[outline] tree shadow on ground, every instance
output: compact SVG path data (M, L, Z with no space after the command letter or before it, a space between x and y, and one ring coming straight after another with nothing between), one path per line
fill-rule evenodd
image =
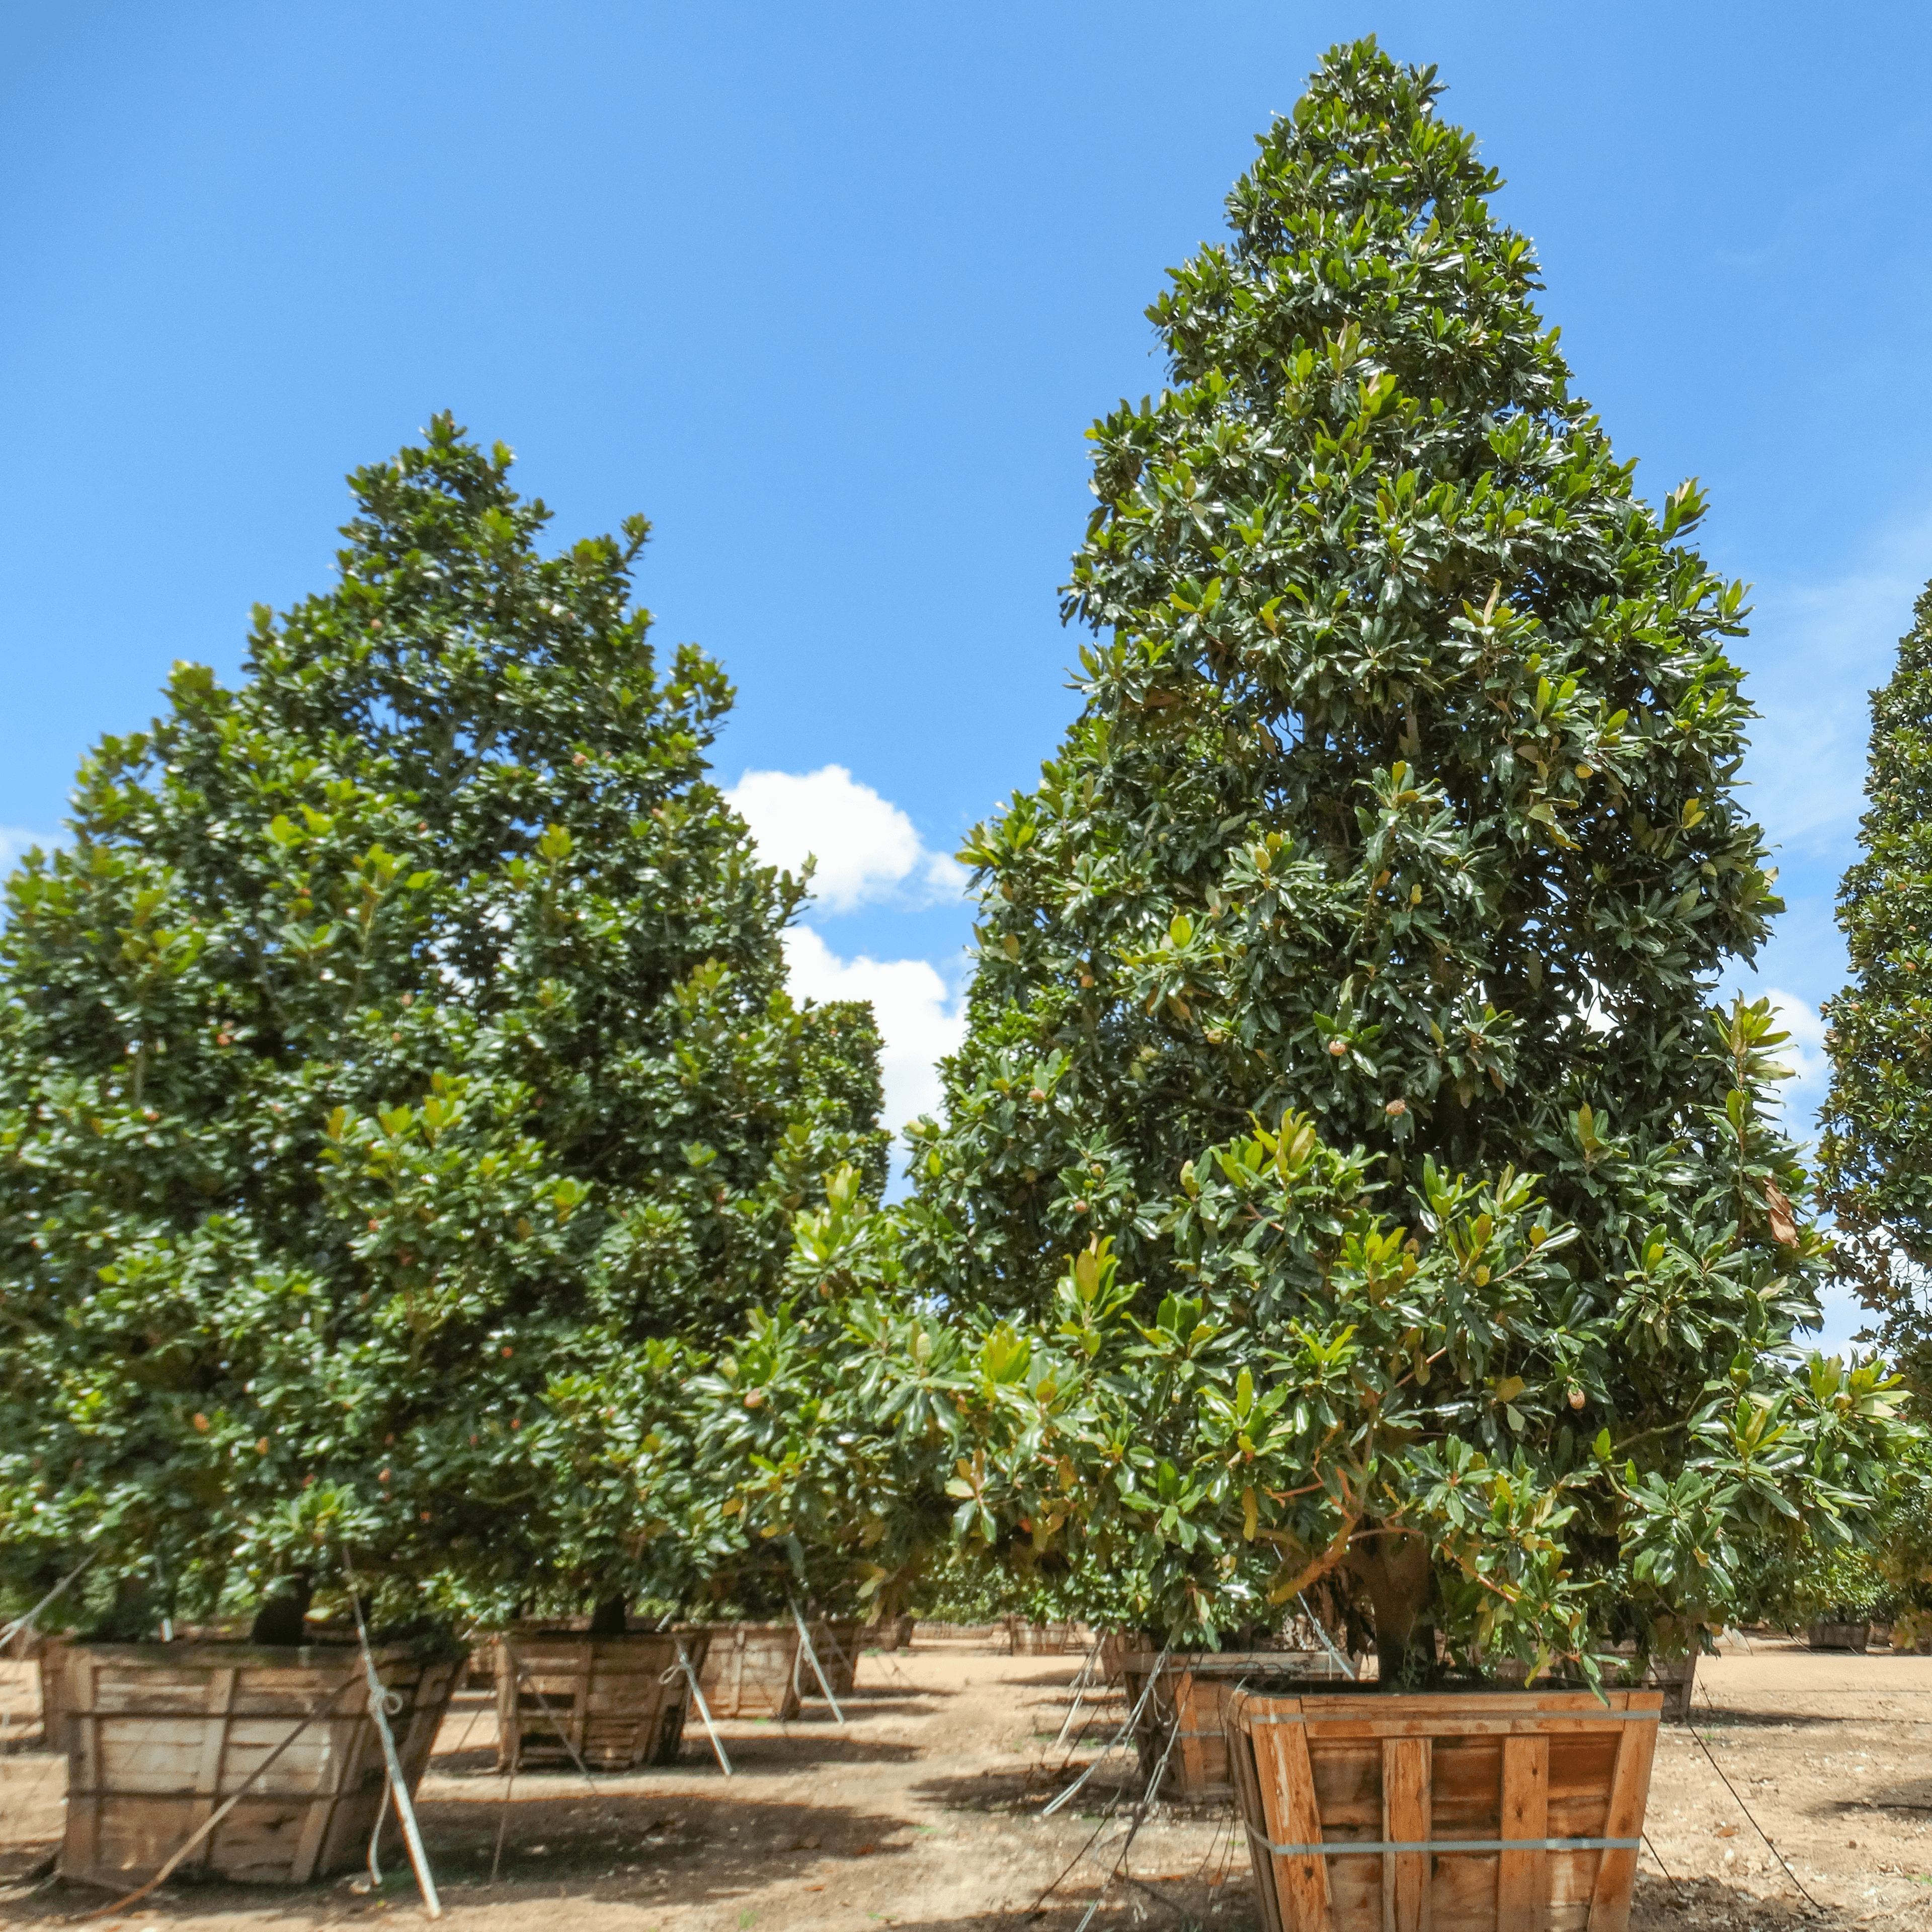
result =
M988 1768L975 1775L933 1778L914 1784L909 1794L921 1802L951 1810L993 1816L1037 1816L1046 1804L1073 1784L1085 1766L1076 1762ZM1118 1754L1099 1767L1064 1809L1067 1819L1096 1817L1102 1810L1130 1810L1145 1796L1147 1780L1131 1754L1124 1759ZM1156 1808L1162 1819L1183 1823L1210 1823L1232 1814L1226 1801L1160 1798Z
M713 1795L652 1791L529 1789L538 1780L520 1778L511 1804L480 1792L473 1798L436 1794L418 1799L418 1816L430 1868L448 1906L528 1903L533 1897L689 1908L724 1902L774 1884L804 1880L830 1861L895 1861L913 1850L903 1819L830 1804L748 1800L738 1789ZM392 1825L386 1834L380 1859L388 1877L381 1898L357 1898L348 1872L296 1890L220 1883L170 1884L142 1902L142 1922L218 1916L255 1924L280 1919L310 1924L415 1900L414 1882ZM0 1902L0 1924L61 1924L111 1901L107 1892L56 1882ZM500 1825L504 1839L496 1884L488 1883Z
M1842 1727L1863 1724L1881 1724L1886 1720L1882 1715L1862 1717L1819 1712L1752 1711L1722 1707L1708 1708L1700 1706L1694 1712L1694 1729L1706 1736L1730 1732ZM1664 1737L1680 1733L1689 1726L1674 1722L1664 1727Z
M1852 1910L1827 1905L1815 1910L1796 1895L1761 1897L1742 1887L1710 1876L1670 1880L1646 1873L1638 1876L1628 1932L1778 1932L1778 1928L1805 1927L1808 1932L1844 1932L1863 1922Z

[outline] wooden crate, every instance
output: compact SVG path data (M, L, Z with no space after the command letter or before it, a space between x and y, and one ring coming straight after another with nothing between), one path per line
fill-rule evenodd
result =
M980 1624L926 1621L917 1626L929 1639L938 1641L996 1642L1002 1649L1007 1646L1010 1634L1009 1624L1004 1620ZM867 1648L878 1642L882 1633L880 1625L868 1626L864 1635ZM913 1620L904 1619L908 1642Z
M58 1679L69 1759L66 1826L58 1869L64 1878L122 1890L149 1877L310 1714L317 1714L180 1868L184 1874L252 1883L297 1883L362 1861L386 1800L386 1766L379 1735L370 1717L362 1652L352 1647L271 1648L238 1643L65 1646ZM404 1646L376 1652L382 1681L402 1702L389 1718L406 1780L412 1791L426 1767L461 1659L426 1659Z
M1809 1625L1807 1633L1808 1646L1813 1649L1840 1649L1862 1653L1867 1650L1870 1636L1870 1623L1821 1622Z
M890 1652L910 1647L916 1620L908 1614L866 1624L862 1633L862 1646ZM956 1632L968 1627L932 1626L943 1633L950 1628ZM1004 1636L1004 1625L996 1627Z
M800 1670L809 1675L809 1666L802 1664L797 1628L789 1622L782 1624L722 1624L704 1626L710 1642L700 1678L707 1706L714 1717L791 1719L800 1708Z
M1354 1692L1244 1694L1230 1708L1230 1759L1268 1932L1624 1932L1628 1924L1662 1698L1655 1690L1610 1690L1607 1706L1587 1690L1401 1694L1365 1686Z
M1228 1706L1246 1685L1284 1678L1319 1678L1337 1673L1324 1653L1285 1652L1196 1653L1170 1655L1163 1661L1156 1653L1130 1650L1120 1657L1119 1680L1130 1712L1139 1707L1136 1739L1143 1790L1166 1754L1160 1794L1172 1798L1225 1801L1234 1795L1226 1735ZM1159 1665L1159 1675L1143 1705L1141 1696Z
M40 1672L38 1658L0 1657L0 1755L19 1750L42 1741Z
M1645 1688L1658 1689L1662 1694L1661 1718L1664 1721L1677 1723L1689 1721L1694 1694L1699 1653L1694 1649L1681 1656L1648 1659L1639 1682Z
M1069 1648L1069 1626L1064 1623L1031 1623L1016 1618L1010 1626L1011 1654L1016 1655L1063 1655Z
M495 1640L499 1772L574 1764L571 1744L590 1767L614 1771L676 1762L690 1696L688 1682L676 1662L680 1643L694 1672L704 1670L708 1640L704 1631L638 1632L593 1638L582 1630L536 1627L516 1629Z
M859 1618L818 1619L809 1626L814 1652L835 1696L842 1698L854 1693L856 1665L864 1626ZM800 1688L804 1696L815 1698L822 1695L818 1681L808 1660L800 1667Z

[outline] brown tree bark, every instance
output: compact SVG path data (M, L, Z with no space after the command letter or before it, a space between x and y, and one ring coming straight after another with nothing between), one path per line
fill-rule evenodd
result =
M1366 1533L1355 1540L1342 1564L1365 1586L1372 1605L1380 1682L1390 1685L1426 1683L1436 1672L1435 1630L1428 1612L1433 1592L1432 1568L1427 1543L1419 1534L1387 1528Z

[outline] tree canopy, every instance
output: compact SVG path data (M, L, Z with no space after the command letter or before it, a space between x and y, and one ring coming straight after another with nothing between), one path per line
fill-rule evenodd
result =
M1742 586L1723 583L1688 542L1704 505L1694 483L1652 511L1585 401L1532 302L1536 265L1528 241L1496 222L1473 136L1438 118L1436 80L1363 42L1333 51L1228 200L1232 238L1198 251L1149 312L1168 353L1170 386L1094 424L1094 510L1067 595L1066 614L1098 634L1081 654L1082 712L1040 780L966 842L983 889L968 1042L952 1067L945 1126L931 1131L921 1196L964 1240L935 1239L933 1262L976 1296L1037 1306L1067 1240L1102 1232L1136 1266L1184 1162L1258 1115L1306 1108L1325 1140L1371 1149L1398 1198L1419 1204L1421 1156L1454 1170L1533 1168L1580 1234L1580 1268L1614 1270L1628 1231L1592 1154L1592 1139L1648 1150L1672 1143L1722 1090L1702 1049L1702 1007L1720 967L1753 955L1776 908L1761 838L1733 790L1749 711L1724 640L1742 631Z
M1880 1316L1880 1338L1922 1390L1932 1386L1932 1303L1926 1292L1932 1263L1932 587L1917 599L1913 627L1901 640L1892 677L1870 697L1872 724L1859 859L1846 871L1839 890L1838 922L1846 938L1854 977L1825 1009L1833 1074L1820 1149L1823 1198L1834 1217L1840 1269L1856 1282L1866 1306Z
M646 523L542 554L546 508L512 489L507 449L482 450L444 416L420 445L358 472L336 584L278 617L258 609L240 683L181 664L148 730L105 740L80 767L68 843L29 856L10 880L0 970L0 1540L16 1570L94 1542L160 1593L208 1599L230 1566L272 1572L325 1524L377 1568L418 1577L446 1568L509 1589L559 1575L608 1590L648 1587L672 1549L730 1541L724 1486L697 1448L688 1377L782 1284L794 1215L843 1164L883 1180L876 1034L865 1007L796 1005L785 989L780 934L804 887L758 864L745 827L707 778L704 754L733 698L719 666L691 645L661 657L631 588Z
M1582 1651L1586 1633L1734 1603L1743 1555L1810 1516L1828 1541L1849 1533L1881 1478L1890 1412L1880 1370L1797 1360L1826 1259L1793 1146L1762 1109L1779 1035L1766 1004L1715 1006L1720 970L1752 956L1780 902L1734 784L1750 712L1725 642L1742 631L1743 601L1689 543L1704 504L1694 483L1647 504L1538 314L1530 244L1495 221L1473 136L1438 117L1436 80L1364 40L1333 49L1227 201L1232 236L1184 262L1150 314L1168 355L1168 386L1093 426L1094 507L1065 606L1096 637L1081 652L1082 711L1040 780L968 838L980 903L967 1040L946 1070L944 1119L921 1124L915 1195L890 1262L967 1317L954 1387L929 1363L909 1383L950 1406L961 1534L1067 1580L1131 1577L1151 1618L1198 1634L1247 1622L1249 1606L1348 1574L1372 1600L1388 1666L1432 1666L1432 1619L1460 1654Z

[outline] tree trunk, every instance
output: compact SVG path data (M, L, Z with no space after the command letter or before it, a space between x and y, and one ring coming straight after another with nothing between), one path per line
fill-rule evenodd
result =
M1436 1672L1434 1624L1426 1614L1432 1594L1432 1570L1428 1546L1421 1536L1409 1532L1384 1530L1364 1538L1352 1548L1343 1564L1366 1586L1374 1612L1379 1680L1386 1685L1404 1688L1426 1684Z
M112 1606L91 1634L91 1641L135 1644L147 1641L156 1617L152 1585L148 1578L123 1576L116 1582Z
M601 1601L596 1606L589 1626L588 1635L594 1639L625 1634L627 1629L627 1598L620 1594Z
M296 1571L261 1604L252 1622L249 1642L262 1646L297 1647L306 1641L306 1617L312 1598L312 1579L307 1571Z

